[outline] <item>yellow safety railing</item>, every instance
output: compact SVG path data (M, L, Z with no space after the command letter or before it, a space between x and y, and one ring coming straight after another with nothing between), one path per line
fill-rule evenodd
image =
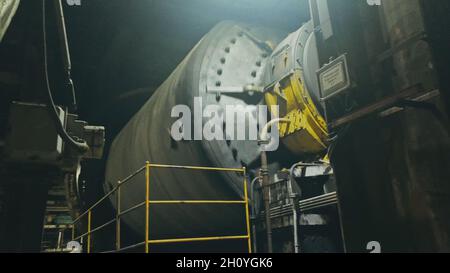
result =
M248 196L246 172L246 168L227 168L205 167L152 164L146 161L146 164L134 173L118 183L114 188L73 221L72 232L72 240L75 241L79 240L83 241L86 237L86 252L91 253L91 235L96 232L116 222L116 246L115 250L107 252L118 252L135 248L141 246L145 246L145 253L149 253L149 244L162 244L205 241L224 240L247 240L248 246L248 252L252 253L252 248L250 230L249 203ZM149 227L150 219L150 205L154 204L241 204L245 206L246 235L228 236L202 237L167 239L150 239ZM244 200L150 200L150 172L151 168L161 168L182 169L208 171L239 172L243 174ZM145 205L145 241L121 248L121 217L126 214L139 208ZM128 183L134 177L145 170L146 195L145 201L122 211L121 204L121 187ZM97 227L92 228L92 211L105 200L116 192L116 213L115 218ZM76 237L76 232L75 228L77 223L87 215L87 232Z

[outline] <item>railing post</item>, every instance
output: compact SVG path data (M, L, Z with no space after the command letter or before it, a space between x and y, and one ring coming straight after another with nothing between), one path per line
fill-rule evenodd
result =
M243 170L244 182L244 199L245 203L246 223L246 228L248 239L248 252L251 253L252 253L251 237L250 230L250 226L249 207L248 193L247 186L247 176L246 169L244 166Z
M121 210L121 181L118 181L117 189L116 194L116 251L119 251L121 247L121 222L120 218Z
M75 238L75 224L76 223L72 222L72 240L76 239Z
M145 212L145 253L149 253L149 215L150 195L150 164L147 160L146 165L146 193Z
M88 212L88 226L87 243L87 253L90 253L91 249L90 250L91 246L91 220L92 212L90 209Z

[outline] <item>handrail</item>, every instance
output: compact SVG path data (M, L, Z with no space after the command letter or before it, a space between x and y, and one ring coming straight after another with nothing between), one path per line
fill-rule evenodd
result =
M245 168L229 168L209 167L205 167L191 166L171 165L157 164L153 164L149 163L149 167L162 168L182 169L199 170L219 171L241 172L245 172Z
M123 211L120 212L122 213L119 213L120 216L126 214L139 208L145 205L145 201L142 202L127 209Z
M245 204L245 201L235 200L177 200L173 201L167 200L157 200L155 201L149 201L150 204Z
M72 222L72 240L77 240L87 238L87 253L91 253L91 235L96 232L116 222L116 250L104 251L104 253L119 252L143 246L145 246L145 252L149 253L149 244L160 244L203 241L222 240L231 240L246 239L248 242L248 253L252 252L250 231L249 204L247 189L246 168L228 168L208 167L190 166L155 164L147 162L145 165L121 181L118 181L117 185ZM246 223L246 235L228 236L197 237L191 238L157 239L150 239L149 224L150 217L149 210L150 205L163 205L166 204L240 204L245 205ZM243 173L244 200L150 200L150 168L166 168L211 171L216 171L239 172ZM120 221L122 216L143 206L145 206L145 219L146 223L145 232L145 241L121 248L120 240L121 238L120 229L121 223ZM134 177L145 170L146 196L146 200L122 211L120 199L121 187L127 184ZM92 229L92 211L104 201L117 191L116 200L116 214L115 218L104 223ZM75 236L75 224L87 215L88 217L88 227L86 232L79 236Z
M122 186L129 181L135 176L141 172L147 167L145 166L143 166L135 172L127 177L123 180L119 180L118 183L118 185L116 186L109 192L101 198L89 208L82 214L76 218L73 222L73 224L77 223L80 219L84 217L88 212L93 210L95 208L107 198L113 194Z

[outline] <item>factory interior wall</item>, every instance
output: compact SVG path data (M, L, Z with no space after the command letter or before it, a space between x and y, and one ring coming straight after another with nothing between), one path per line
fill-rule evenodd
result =
M337 146L333 156L338 187L347 252L364 251L368 241L379 241L385 252L412 251L428 252L437 251L448 251L450 223L447 216L450 212L449 194L450 186L447 179L450 174L449 166L450 142L448 136L430 114L412 110L391 118L355 124Z
M434 67L449 53L442 51L442 46L435 46L436 40L429 39L428 41L420 40L393 55L392 62L393 72L390 79L394 93L419 83L424 91L439 90L441 95L430 102L438 108L438 115L424 109L409 109L385 118L374 117L352 124L336 146L332 154L337 181L346 247L346 251L355 252L366 251L366 244L371 241L380 241L383 252L450 252L450 222L448 216L450 212L450 184L448 180L450 176L450 146L448 113L446 107L448 95L448 84L439 74ZM427 19L425 10L421 10L420 1L392 1L383 6L386 22L387 34L392 45L426 29L427 22L417 18Z

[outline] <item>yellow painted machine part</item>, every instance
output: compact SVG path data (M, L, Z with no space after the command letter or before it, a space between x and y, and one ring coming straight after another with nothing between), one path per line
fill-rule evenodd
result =
M293 72L273 85L265 95L266 104L269 106L278 104L280 113L276 113L282 118L287 118L291 122L279 124L279 131L282 141L289 150L297 154L310 154L323 152L327 147L328 133L325 120L318 111L303 83L300 69Z

